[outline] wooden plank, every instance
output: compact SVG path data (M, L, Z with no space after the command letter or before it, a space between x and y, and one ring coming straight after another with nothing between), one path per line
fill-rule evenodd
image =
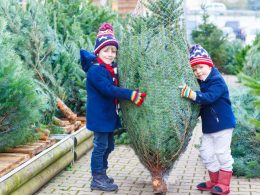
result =
M41 140L38 142L45 143L46 147L47 148L55 144L56 142L56 140L55 139L51 139L51 138L47 140Z
M0 177L4 175L9 172L23 163L28 160L35 155L41 152L47 148L55 144L57 140L53 139L49 139L47 140L40 140L37 142L25 145L18 146L7 150L7 153L0 153Z
M30 155L29 154L25 154L5 153L0 153L0 177L6 174L26 161L30 159Z
M28 154L32 157L41 152L55 143L55 140L50 140L51 139L47 140L41 140L37 142L31 144L18 146L14 148L9 149L7 152L12 153L21 153Z
M21 153L28 154L32 157L36 155L36 154L40 152L45 148L44 145L46 144L32 144L30 145L18 146L14 148L9 149L8 152L13 153Z

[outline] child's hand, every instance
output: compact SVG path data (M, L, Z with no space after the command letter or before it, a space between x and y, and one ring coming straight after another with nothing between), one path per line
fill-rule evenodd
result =
M196 92L193 91L189 86L185 84L186 85L180 86L178 87L183 90L181 92L181 97L184 97L190 99L194 101L196 100Z
M145 97L146 97L146 95L148 94L137 91L133 91L131 97L131 101L137 105L137 106L141 106L143 102Z

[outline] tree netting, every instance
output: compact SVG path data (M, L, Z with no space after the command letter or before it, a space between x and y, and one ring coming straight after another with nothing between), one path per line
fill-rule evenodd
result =
M132 146L141 162L150 172L152 176L154 191L156 193L163 193L168 190L163 178L171 169L175 160L186 147L189 141L197 121L199 109L195 104L188 100L181 98L179 86L185 83L197 91L198 85L190 67L188 59L188 46L184 34L184 30L181 23L181 1L165 0L153 1L149 0L140 6L140 1L138 5L142 10L149 10L148 14L139 14L136 8L135 15L128 18L120 45L119 56L119 64L120 86L139 90L148 93L145 101L141 107L134 107L131 103L122 101L121 105L122 109L123 124L126 128L131 140Z

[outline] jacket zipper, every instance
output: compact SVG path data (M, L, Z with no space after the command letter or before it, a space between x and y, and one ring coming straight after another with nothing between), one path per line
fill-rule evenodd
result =
M216 118L217 123L219 123L219 119L215 110L211 107L211 112L214 116L215 120Z

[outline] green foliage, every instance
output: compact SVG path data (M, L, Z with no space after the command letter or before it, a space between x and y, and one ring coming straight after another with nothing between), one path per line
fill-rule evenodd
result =
M58 82L55 76L55 71L52 66L52 56L57 48L58 46L58 41L54 32L49 26L46 11L42 5L42 4L35 1L27 1L26 11L23 7L14 0L9 1L1 1L0 6L0 14L7 22L7 28L10 34L13 38L11 40L15 48L14 48L16 52L28 68L33 71L34 75L39 87L37 88L41 88L40 92L47 100L48 104L43 109L43 115L46 115L45 119L51 119L55 109L55 103L56 101L55 96L64 97L64 90Z
M6 27L5 18L0 18L0 90L0 151L2 151L9 147L11 147L31 141L38 138L37 137L33 128L36 123L40 120L40 110L44 103L44 101L37 92L38 87L35 83L32 76L32 72L28 71L24 66L18 55L17 56L13 50L13 47L11 39L13 38L10 34L5 31Z
M102 7L98 7L94 5L88 0L73 0L75 1L67 0L48 0L46 3L49 11L50 23L56 30L59 37L63 39L62 43L67 41L65 40L72 40L79 46L83 46L85 41L95 42L96 37L96 33L100 25L105 22L114 22L116 18L116 14L108 8Z
M250 88L250 94L256 98L256 100L251 103L254 103L255 108L257 113L260 114L260 80L256 80L250 77L245 75L242 73L240 73L239 76L240 80L242 80L242 83ZM250 121L258 128L260 129L260 120L256 118L252 118Z
M244 66L242 71L247 75L253 78L258 79L260 78L260 35L258 35L254 42L252 46L248 51L246 54Z
M79 65L79 49L83 47L89 50L93 50L93 46L92 44L95 40L97 30L101 23L106 22L112 22L116 19L116 15L107 8L99 8L95 6L88 0L77 0L73 1L69 0L49 0L45 2L48 12L49 22L51 26L56 32L60 42L61 42L61 47L56 55L58 57L53 60L52 65L58 67L57 70L56 78L59 78L60 84L66 90L66 95L64 98L67 105L79 114L84 114L86 109L86 101L85 78L85 74Z
M151 26L155 28L158 25L168 26L168 28L173 24L178 24L180 19L179 16L183 14L183 12L182 5L183 1L176 1L173 3L169 3L169 1L167 0L160 0L156 1L152 0L147 0L147 3L143 3L146 7L148 9L152 12L153 16L153 17L149 19L153 19L148 22L148 24Z
M38 128L40 129L44 129L42 130L46 129L50 131L50 134L64 134L64 130L63 127L60 127L50 123L50 124L47 125L43 124L39 125Z
M129 145L131 141L127 132L126 131L122 131L124 132L121 132L117 134L115 134L115 143L119 145L121 144L128 145Z
M146 17L136 17L129 20L128 24L120 41L121 45L119 52L119 73L121 86L147 92L147 96L144 103L140 108L135 106L129 102L121 102L123 123L126 128L133 147L141 162L150 170L152 174L164 174L169 171L180 152L184 150L187 145L194 127L197 121L198 113L198 107L189 101L181 98L178 86L185 82L195 89L198 89L198 85L189 64L187 49L187 43L184 37L183 30L178 23L181 15L176 14L174 20L163 19L168 23L158 20L164 18L157 15L172 17L174 14L168 15L169 11L175 12L175 10L166 9L179 5L179 1L161 0L154 4L155 8L151 5L151 15ZM156 17L156 28L153 28L152 19ZM179 9L176 9L176 13L179 13Z
M231 42L227 41L225 43L225 49L226 61L225 61L223 66L222 67L222 71L227 74L230 74L235 75L239 73L242 70L245 59L245 56L250 46L243 47L243 45L242 41L238 40L236 40Z
M227 57L225 51L225 41L226 41L222 31L219 29L213 24L208 22L208 14L205 12L205 8L202 16L203 20L203 24L199 25L197 30L193 30L192 33L192 39L194 43L199 44L206 49L209 53L214 63L221 71L224 69L224 65Z
M92 42L94 41L96 32L99 25L106 21L112 21L116 19L116 14L105 8L99 8L91 4L90 1L80 0L73 1L67 0L55 1L57 0L39 1L28 0L24 10L16 0L1 1L0 4L1 15L7 20L8 29L14 38L12 41L16 47L15 48L17 53L28 67L34 72L34 76L41 88L41 94L46 98L48 103L44 109L43 115L45 119L44 123L49 123L55 112L55 107L56 97L62 99L71 109L79 114L85 113L86 97L86 92L84 83L85 75L79 64L79 49L83 47L88 48L93 48Z
M250 94L249 90L243 87L239 87L239 89L232 89L233 93L231 96L231 100L233 104L233 108L237 121L237 125L233 133L232 143L231 147L232 151L232 155L234 159L234 164L233 166L234 174L238 176L255 177L260 177L260 143L257 137L259 133L259 128L254 127L250 121L250 119L254 118L259 120L260 118L259 112L256 112L255 105L251 103L256 99Z

